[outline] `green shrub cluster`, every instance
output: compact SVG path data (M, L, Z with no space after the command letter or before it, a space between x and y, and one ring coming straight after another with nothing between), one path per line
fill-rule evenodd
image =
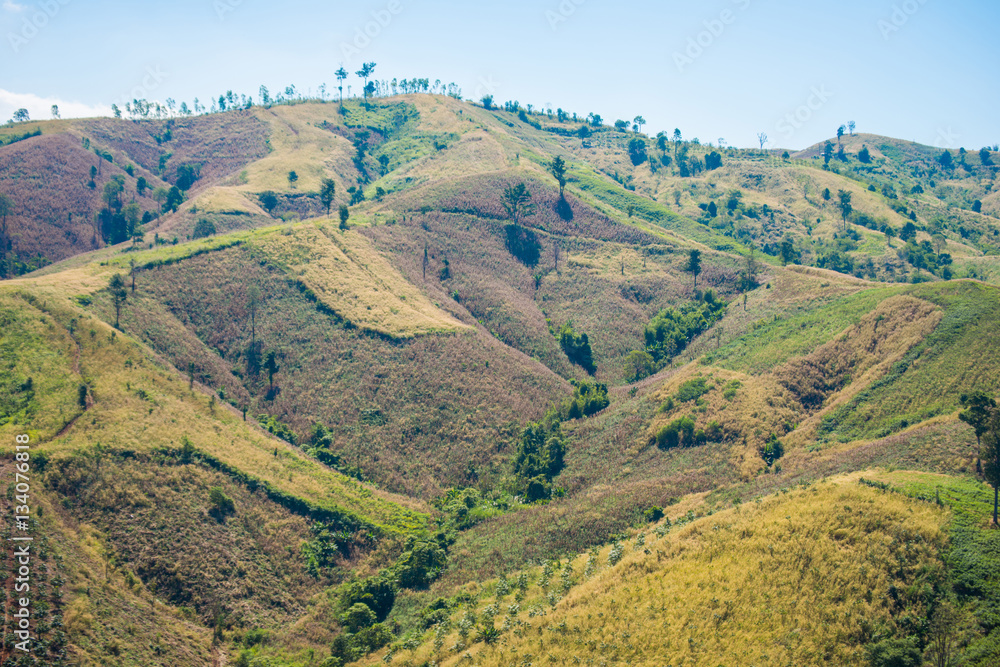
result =
M646 350L660 366L668 362L672 357L684 350L692 339L709 328L723 316L726 306L725 302L717 298L713 290L708 290L700 300L674 308L668 308L662 311L653 318L645 329L645 340Z
M513 469L519 492L530 502L546 499L552 495L551 481L563 468L566 448L560 430L560 422L557 416L550 413L542 423L529 423L522 432L514 462Z
M580 366L590 374L594 374L596 370L592 357L592 352L588 337L585 333L577 334L573 329L571 323L565 323L559 331L559 339L561 347L571 362Z

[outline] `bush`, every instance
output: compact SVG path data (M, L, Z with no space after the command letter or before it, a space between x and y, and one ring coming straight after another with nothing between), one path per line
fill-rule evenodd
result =
M683 403L695 400L705 394L709 391L705 378L699 377L683 383L679 389L675 396L677 401Z
M340 624L348 633L355 633L376 623L376 615L368 606L363 603L355 603L345 612L339 617Z
M710 327L723 316L727 304L716 298L714 291L707 290L702 300L684 305L679 308L667 308L655 316L646 327L645 332L646 350L659 364L663 364L682 351L693 338Z
M357 603L363 603L376 614L376 618L381 621L387 617L393 606L396 594L395 586L389 577L381 575L344 584L337 590L341 608L345 611Z
M656 522L662 519L664 515L663 508L655 506L644 511L643 515L645 520L651 523Z
M920 667L923 663L922 654L914 638L907 638L903 639L887 639L869 646L868 651L869 664L873 667Z
M211 487L209 497L211 508L210 513L218 516L223 517L230 513L234 512L235 508L233 501L224 492L221 487Z
M699 444L695 429L695 422L690 416L684 416L673 421L660 429L656 436L656 443L659 448L663 450L671 449L681 445L688 446ZM702 440L705 438L703 432L698 432L702 434Z
M210 220L204 219L200 219L196 224L192 234L192 238L195 239L207 237L216 234L216 229L214 225Z
M784 452L782 443L778 439L776 435L772 433L769 438L760 451L761 457L768 466L773 465L776 460L782 457Z
M566 323L560 330L560 345L563 350L571 362L580 366L586 370L589 374L593 374L597 371L592 359L592 352L587 334L576 334L572 328L572 324Z
M393 569L401 587L413 589L425 589L440 576L447 563L447 555L437 542L412 540L407 549L400 557Z

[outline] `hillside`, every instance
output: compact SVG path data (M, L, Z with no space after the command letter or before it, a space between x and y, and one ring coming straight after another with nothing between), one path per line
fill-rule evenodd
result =
M519 663L888 664L895 653L930 660L938 607L954 608L967 664L993 664L997 656L989 486L977 469L977 434L959 415L973 391L1000 397L1000 298L994 153L953 153L874 135L845 136L792 154L718 147L530 112L513 104L490 109L446 96L411 94L339 104L317 100L158 120L85 119L0 127L0 191L13 199L0 301L0 436L30 435L34 534L46 536L37 665L305 665ZM557 156L566 162L564 193L551 168Z

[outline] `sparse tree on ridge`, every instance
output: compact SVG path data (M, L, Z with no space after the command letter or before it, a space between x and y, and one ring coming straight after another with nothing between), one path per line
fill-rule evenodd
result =
M756 135L760 144L760 149L764 151L764 146L768 143L769 139L767 133L761 132Z
M348 229L348 221L350 214L348 206L346 204L342 204L339 209L339 218L340 222L339 227L340 230L345 231Z
M61 118L59 109L58 105L54 104L51 107L51 114L53 119L59 119Z
M356 72L356 75L363 79L364 83L363 93L364 95L364 101L366 109L368 109L368 96L369 92L368 79L374 72L376 65L374 62L368 62L363 64L361 69Z
M558 182L560 190L560 198L564 198L564 189L567 181L566 176L566 165L564 160L558 155L552 162L550 166L550 172Z
M512 221L515 226L520 226L522 220L535 212L535 206L532 201L532 196L523 182L516 185L506 187L502 199L502 203L509 219Z
M854 136L856 125L855 121L852 120L847 123L847 127L849 132L851 136Z
M847 129L845 125L840 125L837 130L837 134L838 144L840 144L843 137Z
M111 278L109 284L109 290L115 310L116 315L115 328L119 328L120 313L121 309L128 297L128 293L123 276L117 272Z
M336 184L334 180L330 178L324 178L321 183L320 194L321 203L326 209L327 213L327 217L329 217L331 207L334 201L336 189Z
M18 108L14 113L12 118L14 122L28 122L30 118L28 110L25 108Z
M685 267L685 270L693 275L694 283L695 289L697 285L697 278L701 271L701 252L696 249L692 249L689 253L688 261Z
M647 123L643 116L639 115L634 118L634 123L637 133L641 133L643 126Z

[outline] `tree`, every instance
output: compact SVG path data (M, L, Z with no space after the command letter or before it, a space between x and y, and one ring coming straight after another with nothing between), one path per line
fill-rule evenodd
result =
M255 346L255 332L256 316L261 304L261 293L259 289L256 285L250 285L246 292L246 307L250 317L251 323L252 345Z
M234 502L226 495L221 487L212 487L210 490L209 500L211 505L210 513L221 519L227 514L232 513L235 509Z
M369 77L373 74L377 63L371 62L363 64L361 69L356 72L356 75L360 77L364 80L364 86L363 90L365 106L368 110L368 92L369 94L368 81Z
M852 201L852 194L850 191L840 190L838 191L839 203L839 208L842 214L842 217L845 229L848 216L852 213L853 209L851 201Z
M847 127L851 136L854 136L854 134L856 127L856 122L852 120L847 123Z
M343 231L348 229L348 221L350 214L349 210L347 205L342 204L339 209L339 229Z
M887 240L888 247L892 247L892 238L896 236L896 232L893 227L886 226L883 232Z
M964 394L960 396L960 402L964 409L959 415L959 419L973 428L977 439L977 451L981 446L981 437L988 430L991 413L997 406L995 400L984 392L976 391L970 394ZM980 459L977 453L977 472L981 467Z
M993 524L997 525L998 490L1000 490L1000 410L993 408L990 412L990 416L987 428L983 434L983 449L981 453L983 462L983 471L985 479L994 489Z
M261 204L268 213L271 214L278 204L278 199L276 194L272 191L265 191L258 196L259 200Z
M937 160L942 167L946 169L951 169L954 165L954 161L950 151L944 150L940 155Z
M340 67L335 73L335 77L337 78L338 82L339 100L341 112L343 108L343 81L348 77L348 73L344 67Z
M982 204L981 200L978 199L973 202L972 207L972 211L976 213L981 213L982 209Z
M870 153L865 144L862 148L858 154L858 160L863 163L867 164L871 162L871 158Z
M289 171L287 176L290 186L294 187L298 179L298 176L295 170Z
M279 368L276 361L276 352L273 350L269 350L265 358L264 369L268 372L269 386L269 392L273 392L273 377Z
M761 132L756 135L760 144L760 149L763 150L765 145L769 142L767 133Z
M991 166L993 163L991 154L989 148L982 148L979 152L980 159L982 166Z
M824 160L824 166L828 166L830 161L833 156L833 145L831 141L827 141L824 146L824 150L823 154Z
M642 131L642 127L646 124L646 120L640 114L634 118L634 124L637 133Z
M780 245L780 254L783 267L788 265L787 264L795 260L795 252L793 242L791 238L784 238Z
M843 137L847 129L845 125L840 125L837 130L837 134L838 144L840 144Z
M690 249L688 261L685 267L685 270L693 275L695 288L697 285L697 278L701 271L701 252L696 249Z
M14 113L12 118L14 122L28 122L30 119L28 110L25 108L18 108Z
M639 381L653 374L656 367L655 361L651 355L645 351L636 350L629 353L624 360L625 380L630 383Z
M130 258L129 262L129 266L130 270L129 272L131 280L131 292L134 293L135 291L135 278L137 271L137 266L136 262L134 258Z
M54 104L51 107L51 115L53 119L60 119L60 113L58 105Z
M566 165L564 160L560 156L556 156L550 166L550 172L556 179L559 185L560 191L560 198L564 198L564 189L567 181L566 176Z
M216 229L214 223L207 219L203 218L198 220L192 232L192 239L202 238L214 235L216 233Z
M535 211L535 206L532 200L532 196L523 182L506 188L502 197L502 203L508 217L515 226L520 226L522 220L526 217L532 215Z
M324 178L321 183L320 194L321 204L327 209L327 217L329 217L331 207L334 201L336 189L336 184L334 180L329 178Z
M494 97L489 94L485 94L481 99L482 106L487 110L492 110L494 107Z
M118 329L121 309L128 297L128 293L124 279L121 274L116 273L111 278L109 284L109 290L115 310L116 315L115 328Z
M14 210L14 201L12 197L0 192L0 256L6 251L7 245L7 220L8 216L13 214Z

